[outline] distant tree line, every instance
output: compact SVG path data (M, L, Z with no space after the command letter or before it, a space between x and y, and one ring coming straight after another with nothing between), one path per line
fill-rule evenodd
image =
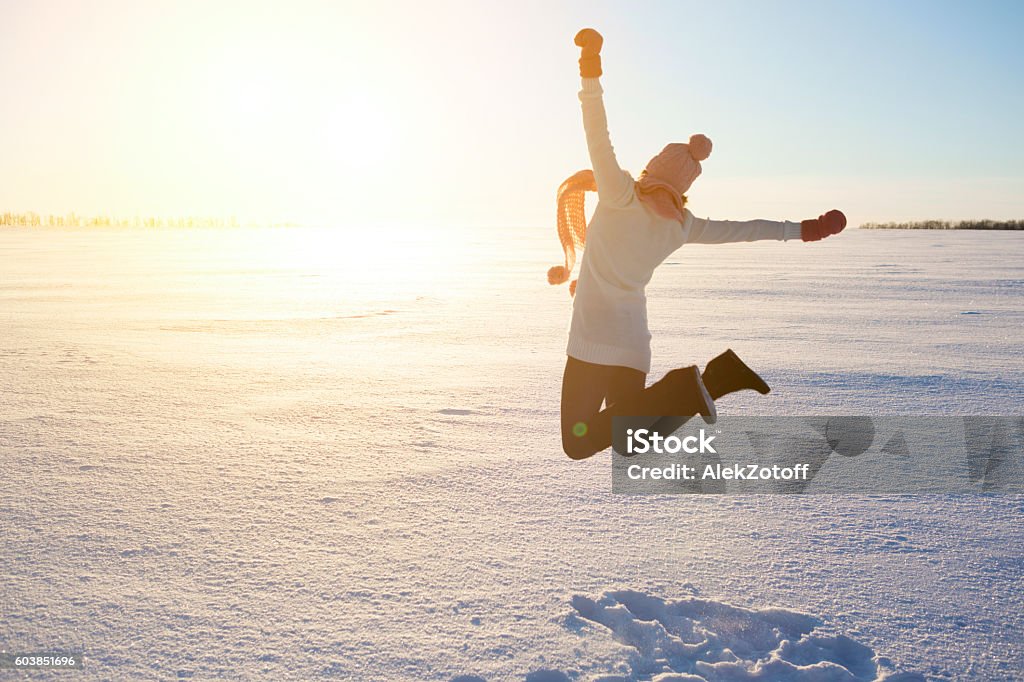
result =
M869 229L894 229L917 230L1024 230L1024 220L997 221L987 220L970 220L956 222L933 220L925 221L873 223L862 224L860 228Z
M151 216L118 217L109 215L85 216L73 212L62 215L50 214L43 215L33 212L20 213L6 212L0 214L0 227L89 227L100 228L107 227L130 228L198 228L221 227L261 226L264 225L250 222L240 223L234 216L226 217L178 216L171 217ZM279 227L294 226L294 223L274 223L266 226Z

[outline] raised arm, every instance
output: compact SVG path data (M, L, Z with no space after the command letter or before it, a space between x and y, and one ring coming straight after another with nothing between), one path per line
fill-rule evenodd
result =
M714 220L695 217L687 210L690 228L687 238L688 243L716 244L734 242L746 242L762 240L790 240L815 241L840 232L846 227L846 216L838 210L830 211L816 219L805 220L800 222L759 220L741 221Z
M583 29L575 36L575 44L581 47L580 69L582 87L579 93L588 148L600 201L623 206L633 198L633 180L618 164L610 138L603 100L603 91L599 78L602 72L600 55L603 39L599 33L592 29Z

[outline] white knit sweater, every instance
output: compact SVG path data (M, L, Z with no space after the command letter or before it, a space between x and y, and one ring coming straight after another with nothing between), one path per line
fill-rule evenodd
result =
M631 367L648 374L651 362L650 335L647 320L645 289L656 267L683 244L800 239L800 223L759 220L739 222L695 218L689 210L684 211L685 219L682 223L659 216L636 196L634 178L618 165L609 135L599 79L582 79L581 101L587 142L598 191L598 203L588 227L585 247L575 296L567 350L569 356L595 364Z

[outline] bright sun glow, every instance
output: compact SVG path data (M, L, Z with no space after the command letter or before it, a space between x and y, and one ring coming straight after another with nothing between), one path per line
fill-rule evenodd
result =
M295 3L101 0L57 3L6 3L0 25L0 78L8 105L0 113L0 145L7 163L0 170L0 205L4 210L92 214L237 216L242 222L359 224L381 221L548 226L552 223L554 190L565 177L588 164L576 97L579 85L572 34L585 22L607 26L604 83L610 131L621 166L635 173L666 142L703 130L715 140L715 150L690 198L694 212L725 218L804 218L836 205L848 208L852 224L871 220L1016 218L1024 208L1020 164L1022 140L1017 122L1020 60L1009 22L978 26L968 5L942 16L964 34L953 49L943 32L919 31L919 18L906 8L884 13L888 29L867 61L857 41L840 41L818 59L808 60L798 41L784 41L766 52L765 35L808 35L833 28L828 16L839 11L762 13L703 3L697 12L680 3L656 5L497 3L492 2L386 3L311 0ZM837 101L825 126L813 109L791 107L790 102ZM873 29L876 10L866 10L847 33ZM951 106L947 93L960 92L959 102L987 102L985 107ZM919 37L910 51L901 39L910 31ZM726 50L720 38L726 25L733 28ZM971 158L971 164L948 164L948 158ZM915 88L906 88L906 74L915 74ZM678 26L690 26L682 43ZM887 68L886 54L900 66Z
M402 142L408 140L409 118L402 115L399 101L387 82L380 63L357 71L326 61L318 61L299 49L269 53L259 45L239 44L203 68L205 116L211 123L211 146L219 146L240 163L239 174L258 175L270 165L279 190L296 198L290 214L306 221L323 216L324 203L337 202L331 214L344 214L345 201L356 198L364 202L393 200L395 186L376 182L369 176L400 168Z

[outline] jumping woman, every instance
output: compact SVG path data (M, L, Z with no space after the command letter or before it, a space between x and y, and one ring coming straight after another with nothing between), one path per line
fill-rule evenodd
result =
M618 165L608 132L600 80L602 36L592 28L578 32L574 43L581 48L580 69L582 88L579 95L592 170L579 171L564 182L558 191L558 226L566 263L549 269L548 278L553 285L570 281L577 251L585 246L578 279L569 284L574 299L561 396L561 433L564 452L573 459L585 459L611 446L613 416L662 415L657 427L664 435L698 413L711 424L716 418L715 400L736 390L751 389L767 394L769 386L730 350L709 362L703 376L695 365L673 370L645 389L651 358L645 289L656 267L683 244L803 239L811 242L842 231L847 218L837 209L802 223L759 220L741 222L698 219L686 207L686 193L701 171L700 162L709 157L713 143L703 135L693 135L687 143L671 143L650 161L637 182ZM590 224L586 224L583 198L586 191L597 191L598 202Z

